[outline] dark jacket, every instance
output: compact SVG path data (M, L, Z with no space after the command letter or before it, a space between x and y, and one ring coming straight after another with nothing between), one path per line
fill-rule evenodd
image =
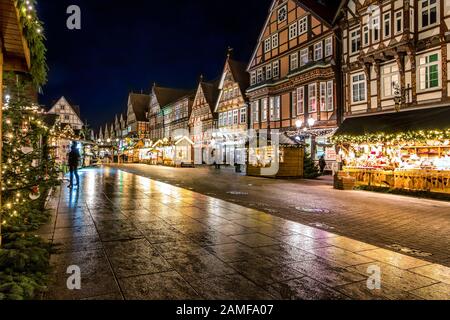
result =
M80 157L81 157L79 152L78 149L72 149L70 153L69 154L69 166L72 167L78 167L79 165Z

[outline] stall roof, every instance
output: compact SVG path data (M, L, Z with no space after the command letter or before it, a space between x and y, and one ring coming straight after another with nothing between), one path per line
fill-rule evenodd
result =
M418 109L411 111L406 111L394 113L384 114L351 118L347 118L342 124L335 134L335 136L350 135L356 136L368 134L385 133L389 134L412 131L439 130L443 130L450 129L450 106L440 107L424 109Z

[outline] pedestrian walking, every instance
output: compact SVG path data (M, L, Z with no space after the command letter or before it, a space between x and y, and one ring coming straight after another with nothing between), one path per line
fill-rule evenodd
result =
M321 174L323 175L326 167L326 161L324 155L322 155L319 160L319 165Z
M70 183L68 187L68 188L72 189L74 187L73 180L74 175L75 175L76 181L76 186L79 186L79 177L78 170L79 162L81 157L79 151L77 147L77 142L73 142L71 146L71 150L69 154L69 158L68 163L69 161L70 177Z

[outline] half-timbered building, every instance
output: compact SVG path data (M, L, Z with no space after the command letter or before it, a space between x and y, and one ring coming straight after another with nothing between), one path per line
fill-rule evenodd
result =
M213 131L217 126L218 115L215 111L216 102L219 94L218 85L218 81L210 82L205 82L202 77L201 77L194 100L192 110L189 121L190 130L191 134L191 138L194 143L194 163L197 165L206 164L211 156L208 152L212 152L211 147L211 142L213 137Z
M63 96L55 102L47 113L51 115L57 115L62 128L66 127L68 125L75 131L80 131L83 127L83 123L81 119L79 106L72 104L74 103L69 103L67 99Z
M385 187L406 188L423 190L436 189L450 191L448 171L450 167L450 77L449 73L450 67L450 2L445 0L396 0L376 1L351 0L343 2L338 20L343 34L342 48L343 90L345 97L344 121L335 138L340 142L344 168L356 178L358 183L377 185ZM431 170L431 177L426 174L423 169ZM415 177L419 172L422 177Z
M258 130L265 129L273 133L275 128L281 132L282 138L303 142L316 161L324 155L332 163L335 159L334 146L329 142L340 121L341 96L340 85L340 68L339 31L332 23L339 6L338 1L314 1L274 0L271 5L267 19L248 67L250 75L250 86L247 93L251 108L251 128ZM259 157L252 157L253 161L263 161Z
M223 163L227 164L240 166L244 169L247 157L246 140L249 127L249 110L247 98L245 94L250 82L248 73L246 71L246 64L231 59L231 52L227 57L219 85L219 96L216 103L215 111L218 115L218 133L225 137L223 143L219 143L219 154L223 159Z
M128 104L127 119L128 137L133 138L140 139L144 139L148 137L150 129L147 117L147 113L150 100L150 96L145 94L130 93L129 95Z

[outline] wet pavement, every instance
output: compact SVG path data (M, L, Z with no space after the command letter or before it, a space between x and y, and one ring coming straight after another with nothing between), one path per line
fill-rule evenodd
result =
M105 299L109 300L212 299L393 299L450 299L450 268L408 256L256 210L111 168L83 170L80 188L71 191L63 186L49 203L56 213L51 223L41 230L41 234L59 245L60 253L52 256L54 281L44 299ZM81 290L67 289L67 268L77 266L81 272ZM381 271L381 289L369 290L368 285L373 269Z
M357 240L450 267L450 202L363 191L342 191L333 189L331 177L320 180L286 180L249 177L235 174L230 170L218 170L203 168L174 168L134 164L117 166L122 170L197 192L293 221L315 227Z

